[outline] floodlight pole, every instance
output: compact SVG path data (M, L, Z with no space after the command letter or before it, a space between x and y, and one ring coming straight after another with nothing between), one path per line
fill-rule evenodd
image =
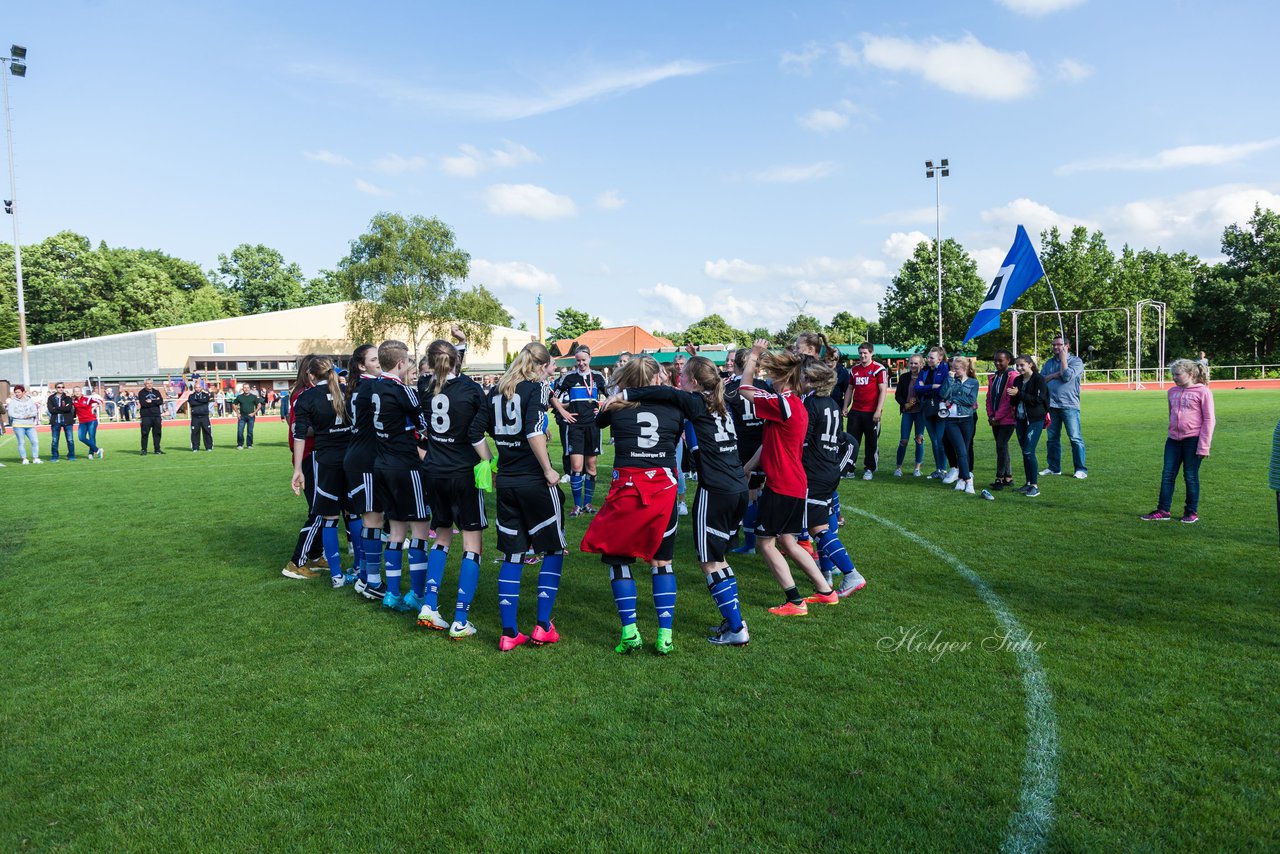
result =
M935 179L935 193L936 227L935 241L937 272L938 326L938 347L943 346L943 309L942 270L940 232L940 186L941 178L949 175L949 160L943 157L936 168L932 160L925 161L926 177Z
M21 357L22 379L24 386L30 388L30 376L24 290L21 261L21 254L17 211L18 205L15 176L8 80L12 70L11 65L12 59L0 57L0 61L4 61L4 67L0 74L2 81L4 109L5 114L10 190L10 202L12 213L17 301Z

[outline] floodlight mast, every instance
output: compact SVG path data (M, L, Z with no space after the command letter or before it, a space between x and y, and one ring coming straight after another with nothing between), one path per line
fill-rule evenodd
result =
M3 104L5 116L10 188L10 197L7 201L6 207L13 220L15 269L22 375L23 384L30 388L30 376L23 282L18 220L18 199L16 188L8 81L9 76L25 77L27 67L25 63L27 52L25 47L12 44L10 57L0 57L6 68L0 71L3 93Z
M940 184L941 178L949 176L949 159L943 157L939 162L939 166L935 169L933 160L925 160L926 178L935 179L936 198L936 227L935 244L937 263L938 332L938 347L943 346L943 315L942 270L940 235Z

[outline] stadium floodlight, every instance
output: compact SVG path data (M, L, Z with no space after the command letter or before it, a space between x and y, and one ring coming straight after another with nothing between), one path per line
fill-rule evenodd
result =
M3 107L5 116L10 186L10 199L4 201L6 212L12 216L13 230L13 244L15 259L15 274L22 373L22 382L29 388L31 383L30 377L24 291L18 218L16 213L17 199L12 136L12 126L8 82L9 76L25 77L27 66L24 61L28 50L23 46L14 44L11 48L10 57L0 57L0 61L6 66L0 72L0 87L3 91Z
M941 248L940 241L940 184L941 178L950 176L949 159L942 157L936 170L933 160L925 160L926 178L935 180L936 196L936 230L935 243L937 262L938 332L938 345L943 346L943 312Z

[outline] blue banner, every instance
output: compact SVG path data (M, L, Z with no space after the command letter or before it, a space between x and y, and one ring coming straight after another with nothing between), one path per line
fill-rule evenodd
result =
M1018 225L1014 242L975 316L963 340L968 341L999 328L1001 314L1006 310L1028 289L1044 276L1044 271L1033 246L1023 226Z

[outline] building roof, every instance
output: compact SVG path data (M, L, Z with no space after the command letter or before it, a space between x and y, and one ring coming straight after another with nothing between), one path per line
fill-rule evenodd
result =
M575 344L588 347L593 356L616 356L624 351L634 353L674 347L674 343L667 339L655 336L637 326L624 326L586 331L576 338L562 339L552 342L563 356L570 356L569 349Z

